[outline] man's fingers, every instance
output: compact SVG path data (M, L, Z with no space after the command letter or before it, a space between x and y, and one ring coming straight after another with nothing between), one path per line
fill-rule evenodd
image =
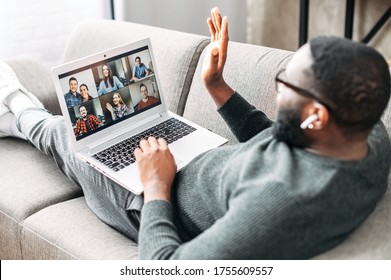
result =
M141 140L139 146L134 152L136 155L136 150L138 151L139 155L151 149L157 149L160 147L167 147L168 145L165 139L161 138L155 139L157 138L150 136L146 141L145 139Z
M229 38L228 35L228 17L226 16L224 16L222 20L221 36L220 37L222 41L228 43Z
M216 31L215 29L211 18L209 18L208 17L207 22L211 36L211 40L212 42L216 40Z
M144 139L142 140L141 140L139 144L139 148L143 151L144 151L149 148L150 148L150 145L148 141Z
M168 145L165 139L161 138L160 137L157 141L159 145L163 147L167 147Z
M156 138L154 137L148 137L148 142L151 148L153 148L157 149L158 147L158 142Z
M219 35L219 39L221 36L221 26L222 20L220 12L218 10L218 13L216 13L216 24L218 29Z
M213 22L216 32L219 33L220 31L221 22L221 18L219 10L216 6L215 8L213 8L211 13L212 15Z
M141 158L142 152L140 148L136 148L134 151L134 155L137 161Z
M219 59L221 63L224 63L226 59L227 55L228 47L228 43L229 39L228 34L228 17L226 16L225 15L222 21L222 25L220 47L220 57Z

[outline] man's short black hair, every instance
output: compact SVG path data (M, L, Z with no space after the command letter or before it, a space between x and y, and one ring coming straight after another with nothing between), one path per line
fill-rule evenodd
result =
M312 39L309 43L314 62L311 67L313 78L315 91L331 102L335 104L335 111L331 114L336 124L346 132L346 134L353 136L361 133L370 131L375 124L379 121L382 114L386 107L390 97L390 73L385 59L375 50L361 43L354 42L346 39L330 36L320 36Z
M69 82L69 83L73 80L77 82L78 82L76 78L74 77L70 77Z

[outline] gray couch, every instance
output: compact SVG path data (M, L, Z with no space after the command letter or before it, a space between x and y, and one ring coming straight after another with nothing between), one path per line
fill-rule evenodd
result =
M102 222L89 210L80 189L57 169L52 159L42 154L25 141L10 138L0 139L0 259L138 259L138 253L136 244ZM200 78L200 70L204 50L210 40L206 37L136 24L103 20L84 21L74 32L65 48L64 61L69 61L99 51L146 37L151 38L162 85L170 110L179 114L228 138L231 144L237 142L216 112L216 108L207 93ZM274 76L279 69L283 68L291 55L291 52L259 46L230 42L225 74L226 80L248 100L274 118L276 105L274 83ZM386 194L370 217L343 243L330 251L315 257L315 259L391 259L391 195L389 186ZM58 114L59 110L53 85L49 71L34 61L8 61L24 85L39 97L54 114ZM391 108L383 117L389 132L391 128Z

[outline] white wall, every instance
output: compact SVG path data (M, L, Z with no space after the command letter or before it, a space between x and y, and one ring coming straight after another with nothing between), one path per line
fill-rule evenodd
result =
M89 18L110 18L110 0L0 0L0 59L29 58L40 61L45 67L50 68L61 63L65 45L72 31L80 21ZM246 2L242 0L218 0L214 1L208 0L115 0L115 13L117 19L124 20L209 36L206 19L210 14L211 7L218 6L224 15L228 15L230 22L230 39L234 41L245 42L246 38Z
M210 16L210 11L213 7L218 6L222 14L228 16L229 20L229 24L230 40L240 42L246 42L246 18L247 12L246 1L242 0L115 0L115 8L116 18L119 19L156 26L203 35L209 36L209 32L206 21L207 17Z
M22 58L27 57L36 60L41 61L45 67L50 68L62 62L62 56L66 42L75 26L82 20L88 18L110 18L109 4L109 0L0 0L0 59L6 60L16 58Z

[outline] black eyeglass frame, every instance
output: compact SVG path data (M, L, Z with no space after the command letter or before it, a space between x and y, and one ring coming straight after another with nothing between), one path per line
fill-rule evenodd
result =
M297 93L305 97L316 100L319 103L326 107L330 112L334 111L335 106L331 105L327 102L321 99L313 93L309 91L294 85L284 80L279 77L286 69L285 68L281 70L280 70L275 77L276 87L276 91L279 92L278 89L278 83L282 83L283 84Z

